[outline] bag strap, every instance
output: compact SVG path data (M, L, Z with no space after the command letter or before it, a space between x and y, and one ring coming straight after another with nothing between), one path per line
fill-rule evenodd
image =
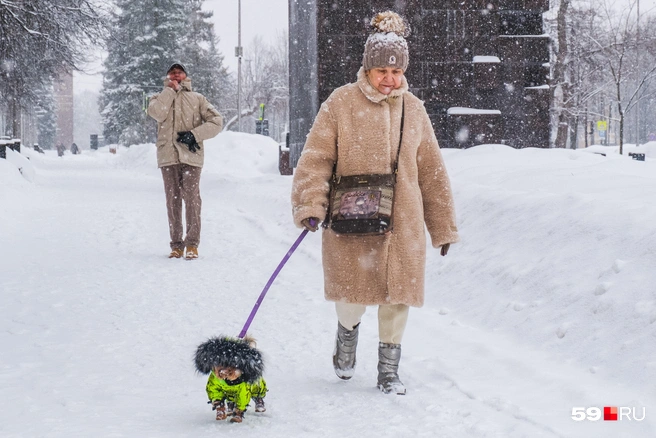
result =
M394 167L393 173L396 175L398 172L398 165L400 158L400 153L402 142L403 137L404 119L405 106L404 103L404 99L402 96L402 109L401 120L400 131L399 148L398 146L396 161Z

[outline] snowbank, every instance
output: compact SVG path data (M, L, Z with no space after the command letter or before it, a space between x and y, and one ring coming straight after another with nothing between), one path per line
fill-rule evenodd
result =
M431 305L445 307L474 323L513 334L516 339L556 353L564 359L583 364L592 372L604 372L633 385L655 391L656 364L653 360L656 331L656 231L656 161L639 162L617 155L602 156L581 151L530 149L515 150L501 145L486 145L464 150L444 150L455 193L462 242L454 246L445 264L436 264L431 283L438 285L431 295Z
M206 142L204 173L226 175L238 178L245 178L268 174L279 175L278 164L278 144L271 138L266 136L229 132L223 132L213 139Z
M623 146L623 155L628 156L629 153L644 153L646 158L656 159L656 142L648 142L648 143L637 145L629 143ZM619 155L619 146L613 146L593 145L581 150L601 154L614 155Z
M629 151L631 152L642 153L645 153L648 158L656 159L656 141L652 141L644 144L642 144L636 147L634 147L634 150Z
M17 167L12 163L4 159L0 159L0 186L5 190L10 190L17 187L22 187L26 181L22 177Z
M265 174L279 174L278 167L278 144L270 137L240 133L224 132L213 138L204 142L205 163L203 169L203 174L210 174L228 176L235 178L247 178ZM125 170L136 170L146 173L159 173L157 166L156 148L153 143L133 145L128 148L122 146L118 147L116 155L108 153L108 147L100 148L97 153L102 156L103 161L111 163L113 167Z
M34 152L32 150L23 148L20 153L8 147L5 150L5 157L4 161L13 165L24 179L30 182L34 181L36 177L36 172L34 166L30 160L30 152ZM14 173L9 171L8 174L12 174Z

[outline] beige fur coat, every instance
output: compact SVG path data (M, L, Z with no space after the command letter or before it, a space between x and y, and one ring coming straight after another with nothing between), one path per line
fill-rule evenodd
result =
M314 217L324 220L326 213L333 163L337 159L337 175L391 173L399 142L402 101L405 100L405 121L393 211L395 228L385 236L355 236L337 235L330 229L323 229L322 250L326 299L367 305L382 304L404 304L418 307L423 305L426 244L425 223L435 248L458 241L453 199L448 176L434 132L422 101L410 93L405 78L401 87L387 96L377 91L370 83L361 68L357 82L336 89L322 105L307 139L295 173L292 191L293 220L300 228L302 219Z

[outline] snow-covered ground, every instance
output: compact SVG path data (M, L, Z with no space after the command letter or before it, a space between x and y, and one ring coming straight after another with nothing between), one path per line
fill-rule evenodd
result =
M242 425L214 421L204 390L206 377L195 374L191 358L196 346L211 335L237 335L270 275L300 232L292 226L289 198L291 177L277 175L277 144L265 137L228 133L206 143L206 166L202 176L203 228L199 261L168 260L168 235L163 189L152 144L119 149L115 156L104 150L59 158L49 150L45 156L26 151L36 172L32 183L23 178L13 164L0 159L0 345L0 437L200 437L227 434L252 437L656 437L656 154L641 163L611 152L605 156L587 151L512 149L497 144L444 152L454 188L462 242L452 246L447 258L430 251L427 266L426 306L412 310L404 342L400 373L409 393L405 396L385 396L375 388L377 336L376 311L368 311L362 324L357 371L351 382L340 381L333 373L331 359L336 321L332 305L323 300L319 234L309 234L271 288L250 329L267 359L268 411L260 415L249 410ZM640 422L625 416L618 421L573 421L573 407L633 407Z

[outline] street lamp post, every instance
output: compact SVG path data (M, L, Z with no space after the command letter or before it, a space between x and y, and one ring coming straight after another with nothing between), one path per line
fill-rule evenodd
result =
M243 53L243 49L241 45L241 0L238 0L238 45L235 50L235 54L238 59L238 76L237 93L238 131L241 132L241 72L241 68Z
M641 85L640 80L640 76L642 73L640 70L640 55L639 51L640 37L640 0L637 0L637 18L636 41L636 64L638 87ZM636 146L639 146L640 114L640 90L637 90L636 95L637 100L636 103Z

